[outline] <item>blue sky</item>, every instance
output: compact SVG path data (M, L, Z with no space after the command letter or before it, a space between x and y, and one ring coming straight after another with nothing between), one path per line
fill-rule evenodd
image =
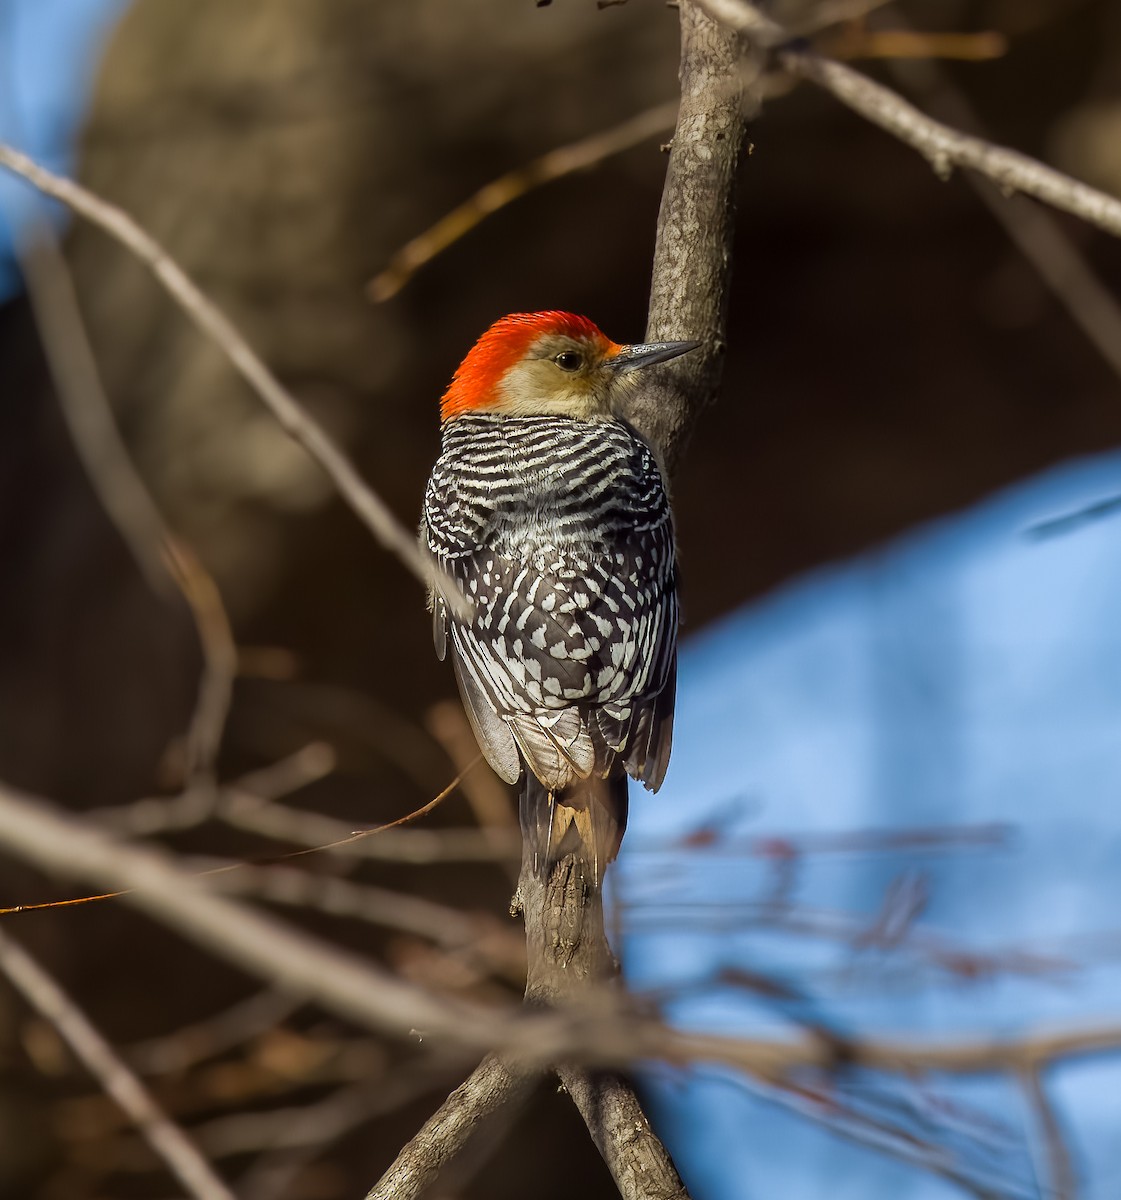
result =
M670 1011L683 1024L728 1032L789 1031L788 1019L741 988L703 985L731 967L767 971L806 992L809 1004L855 1033L933 1038L1025 1032L1039 1026L1113 1020L1121 1016L1121 688L1121 519L1103 519L1045 539L1030 535L1032 525L1121 491L1121 453L1070 463L853 561L811 575L689 640L682 655L676 745L665 787L655 798L635 790L617 890L627 903L625 962L635 987L688 987ZM939 1200L960 1193L956 1186L853 1146L715 1071L669 1080L658 1095L698 1200L771 1195L812 1200L828 1176L831 1195ZM846 940L773 928L762 905L774 886L775 868L757 855L720 853L722 843L867 830L995 826L992 845L957 850L808 855L799 862L790 902L795 914L847 918L852 929L869 927L892 886L927 896L914 930L958 951L1022 950L1052 961L1040 970L969 981L910 952L858 951ZM1121 1195L1121 1056L1066 1064L1054 1075L1061 1116L1073 1129L1091 1200ZM997 1080L929 1082L940 1106L962 1105L973 1125L1002 1131L991 1146L961 1138L958 1158L984 1183L987 1162L1011 1194L1034 1194L1029 1119L1017 1090ZM714 850L655 855L642 849L706 826L718 831ZM936 1123L927 1127L952 1144L959 1134ZM902 1125L915 1131L923 1122L910 1112ZM854 1079L857 1094L877 1081Z
M0 7L0 139L25 151L53 169L66 172L72 168L74 141L92 82L100 49L115 17L125 6L125 0L4 0ZM30 205L43 203L8 173L0 171L0 300L19 290L19 280L12 263L12 231L24 221ZM56 210L53 217L61 224L64 215Z

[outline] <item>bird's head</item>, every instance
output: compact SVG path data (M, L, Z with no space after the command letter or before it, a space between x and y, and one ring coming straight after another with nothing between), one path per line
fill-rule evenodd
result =
M624 346L610 341L589 318L558 311L512 314L499 319L483 333L458 368L441 401L441 420L447 421L471 412L494 412L511 415L563 415L589 420L618 414L623 395L638 369L681 355L700 344L689 340Z

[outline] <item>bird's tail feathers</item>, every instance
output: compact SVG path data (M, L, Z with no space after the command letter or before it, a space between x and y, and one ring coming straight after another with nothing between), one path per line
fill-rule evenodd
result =
M617 855L626 826L628 807L627 778L623 776L605 779L595 777L578 782L558 791L549 791L530 770L523 779L520 801L520 813L525 852L535 873L545 877L554 863L571 854L588 867L598 887L601 883L606 867Z

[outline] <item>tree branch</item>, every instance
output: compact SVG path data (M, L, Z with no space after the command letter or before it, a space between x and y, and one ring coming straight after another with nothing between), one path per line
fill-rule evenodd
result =
M700 349L660 368L651 383L635 394L628 418L659 452L665 468L672 473L693 424L705 406L714 401L722 372L733 238L735 179L746 127L746 87L751 71L743 38L711 19L693 0L681 0L681 102L659 214L646 335L649 341L695 338L703 342Z
M1056 170L1024 154L951 128L925 115L894 92L847 66L804 51L784 50L778 56L780 64L791 73L819 85L851 109L919 151L930 163L939 177L946 177L955 166L973 170L993 181L1007 195L1020 192L1072 214L1115 236L1121 237L1121 201Z
M509 1064L496 1055L488 1055L462 1085L455 1090L403 1149L377 1184L367 1193L366 1200L413 1200L435 1181L441 1170L464 1150L487 1119L495 1116L508 1105L519 1101L528 1095L536 1078L535 1073Z
M955 129L922 113L895 92L846 65L789 44L794 35L744 0L695 0L698 5L727 29L751 36L763 45L776 48L776 60L788 73L818 85L848 107L922 153L941 177L946 177L955 166L970 169L990 179L1006 194L1021 192L1074 215L1115 236L1121 237L1121 199L1086 185L1022 153Z
M483 1006L436 997L369 963L253 910L210 892L202 879L172 865L165 854L119 841L70 814L61 814L48 802L0 785L0 843L47 870L124 892L123 899L243 970L269 980L281 988L324 1005L365 1025L401 1038L417 1028L455 1044L484 1051L496 1043L499 1015Z
M231 1193L186 1135L160 1108L145 1087L51 976L17 943L0 928L0 970L45 1020L49 1021L77 1057L136 1126L153 1151L160 1157L188 1194L198 1200L235 1200Z
M690 335L704 341L703 350L662 371L661 385L638 393L629 416L671 469L700 410L714 399L722 366L733 222L733 188L744 128L741 42L685 0L681 4L681 104L659 219L647 330L649 341ZM571 855L557 863L544 880L525 858L514 902L525 918L528 967L526 1004L547 1007L587 1006L602 996L618 970L604 931L601 894L597 882L585 877L583 865ZM618 1075L588 1073L564 1066L560 1073L624 1197L687 1198L685 1190L667 1152L654 1134L631 1087ZM423 1155L428 1126L403 1150L403 1156ZM374 1190L368 1199L397 1193Z
M590 1072L570 1067L561 1067L557 1073L584 1120L617 1185L623 1200L688 1200L688 1194L666 1150L654 1132L632 1088L621 1076L610 1072Z
M68 267L50 223L44 218L33 222L31 233L18 255L62 413L74 447L92 487L149 586L164 596L173 582L193 617L203 662L195 708L187 732L186 776L210 780L225 728L237 666L237 653L230 624L217 585L191 551L171 533L129 456L120 435L94 359Z
M191 320L225 354L231 364L268 407L287 434L310 454L332 481L340 494L380 543L393 554L425 585L436 586L453 605L464 603L457 590L436 571L428 556L421 552L414 533L399 522L379 496L365 483L349 459L273 374L220 309L199 289L169 253L128 214L75 183L51 172L9 145L0 144L0 166L19 176L45 194L53 197L112 236L143 262Z
M1048 1193L1056 1200L1075 1200L1078 1193L1078 1181L1073 1160L1060 1120L1048 1095L1039 1069L1034 1067L1021 1073L1020 1081L1038 1129L1047 1170L1046 1184Z
M574 173L593 169L606 159L622 153L673 127L677 111L677 102L669 102L648 109L629 118L618 125L553 150L489 182L392 255L387 265L367 286L367 294L374 303L385 302L401 291L419 270L487 218L532 190Z
M698 351L667 365L634 398L627 416L658 453L665 470L672 472L700 411L715 400L723 365L733 237L735 181L746 127L746 41L714 20L690 0L681 0L680 105L658 220L646 334L648 342L688 337L702 341ZM615 976L618 969L605 935L599 883L584 877L582 865L571 857L558 863L544 882L525 858L516 898L525 916L528 961L527 1002L557 1006L588 1004ZM667 1151L654 1133L632 1088L620 1075L561 1066L559 1072L625 1200L688 1200L688 1195Z
M582 1023L610 1013L618 967L605 935L601 892L595 881L585 874L586 865L571 855L554 864L547 879L541 877L526 854L515 902L520 904L525 920L528 967L526 1001L529 1005L580 1011ZM667 1151L654 1133L630 1084L613 1072L591 1072L561 1064L557 1074L572 1097L625 1200L688 1200L688 1195Z

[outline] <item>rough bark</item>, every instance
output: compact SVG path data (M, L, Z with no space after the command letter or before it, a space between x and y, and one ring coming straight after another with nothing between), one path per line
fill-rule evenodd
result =
M570 855L554 865L547 878L540 877L527 854L524 862L516 900L523 913L526 927L528 970L526 1003L581 1010L594 1018L597 1008L608 1006L619 968L605 936L601 891L580 861ZM653 1130L632 1087L619 1073L593 1072L560 1064L558 1074L577 1107L624 1200L688 1200L688 1194L667 1152Z
M672 472L691 427L704 407L714 400L722 369L734 215L734 182L745 131L745 39L719 25L689 0L681 0L681 104L659 216L647 332L648 341L695 337L703 343L698 351L664 367L653 386L636 395L630 417ZM540 877L526 857L513 904L524 915L527 943L527 1005L594 1012L608 1006L618 968L604 931L601 891L571 855L554 864L547 878ZM654 1133L631 1086L618 1073L589 1071L562 1064L557 1068L625 1200L689 1200L687 1192L665 1148ZM414 1197L461 1145L458 1138L473 1116L462 1111L463 1100L470 1106L480 1083L473 1075L406 1147L390 1172L369 1194L367 1200ZM505 1087L483 1088L473 1103L478 1114L514 1094L517 1068L506 1068ZM424 1174L393 1174L402 1163L422 1162Z
M409 1200L422 1194L436 1179L445 1166L460 1154L488 1120L507 1106L524 1098L531 1089L536 1077L533 1073L511 1066L495 1055L488 1055L463 1084L455 1090L403 1149L388 1170L367 1194L366 1200Z
M608 1072L590 1072L562 1066L557 1073L584 1120L613 1177L624 1200L688 1200L688 1194L665 1148L654 1132L632 1087L619 1075Z
M694 338L702 342L701 348L661 368L656 384L637 393L629 417L656 449L671 474L700 411L715 400L723 366L735 212L735 180L749 114L748 83L755 73L748 47L740 35L719 24L689 0L681 0L681 103L659 215L646 336L648 341Z

